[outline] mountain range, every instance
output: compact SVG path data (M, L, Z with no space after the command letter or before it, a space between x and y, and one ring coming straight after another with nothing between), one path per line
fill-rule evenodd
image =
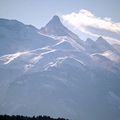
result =
M40 29L36 28L31 25L26 25L16 20L0 19L0 97L0 114L10 114L31 115L49 115L53 117L61 117L68 118L71 120L120 120L120 46L119 42L114 44L110 43L101 36L95 40L89 38L86 40L81 40L80 37L71 31L63 25L59 17L56 14L45 26Z

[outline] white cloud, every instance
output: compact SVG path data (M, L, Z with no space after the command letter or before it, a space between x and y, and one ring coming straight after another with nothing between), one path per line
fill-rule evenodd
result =
M65 15L62 16L63 20L67 22L68 24L72 26L76 29L84 33L88 34L92 36L96 36L101 35L105 37L108 37L112 39L119 39L120 41L120 22L117 23L111 20L111 18L106 17L104 18L98 17L94 15L94 14L87 10L83 9L81 10L77 13L73 12L69 14Z

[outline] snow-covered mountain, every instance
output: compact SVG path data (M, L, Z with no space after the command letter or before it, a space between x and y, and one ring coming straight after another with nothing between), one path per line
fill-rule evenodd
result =
M4 55L6 54L18 52L28 50L35 49L41 47L42 47L56 43L56 41L49 37L44 36L39 34L39 30L36 28L30 25L25 25L22 23L15 20L0 19L0 43L1 41L0 48L0 55Z
M54 36L55 38L55 36L58 37L58 36L61 37L65 37L67 39L68 37L68 41L71 42L73 43L71 44L76 44L78 45L76 46L81 47L82 44L83 46L83 41L74 33L72 32L61 23L63 22L61 22L59 17L55 15L56 16L52 16L54 17L48 22L49 23L45 25L47 26L41 28L40 31L42 33L46 35ZM80 44L77 44L78 42Z
M59 17L55 15L56 16L52 16L54 17L48 22L49 23L45 25L47 26L41 28L40 31L41 33L49 35L60 36L66 36L70 37L74 39L79 39L78 36L66 28L61 22Z
M100 37L95 41L93 41L93 40L89 38L85 41L84 45L87 52L90 53L100 53L110 50L117 53L119 52L109 43L108 43L104 38Z
M26 25L18 21L14 20L0 19L0 83L0 114L12 114L35 115L44 114L49 115L55 117L63 117L75 120L120 120L120 76L120 60L119 45L115 44L113 45L109 43L104 39L100 37L95 41L89 38L85 41L83 41L75 34L69 30L63 25L58 16L54 16L45 27L41 28L40 30L30 25Z

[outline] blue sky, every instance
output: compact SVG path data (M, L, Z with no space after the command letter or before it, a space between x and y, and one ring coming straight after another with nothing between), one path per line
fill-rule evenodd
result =
M31 24L37 27L38 28L40 28L46 24L54 15L59 15L62 20L66 26L78 34L82 39L86 39L88 37L95 38L93 37L98 37L101 35L107 39L116 40L120 40L120 17L119 13L120 9L119 4L120 6L120 0L0 0L0 18L15 19L20 21L26 24Z

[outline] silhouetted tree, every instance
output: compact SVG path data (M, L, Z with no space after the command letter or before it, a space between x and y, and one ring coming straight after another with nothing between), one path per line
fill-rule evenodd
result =
M11 115L13 116L7 115L0 115L0 120L67 120L69 119L59 118L52 118L49 116L38 116L34 117L36 116L31 117L18 115Z

